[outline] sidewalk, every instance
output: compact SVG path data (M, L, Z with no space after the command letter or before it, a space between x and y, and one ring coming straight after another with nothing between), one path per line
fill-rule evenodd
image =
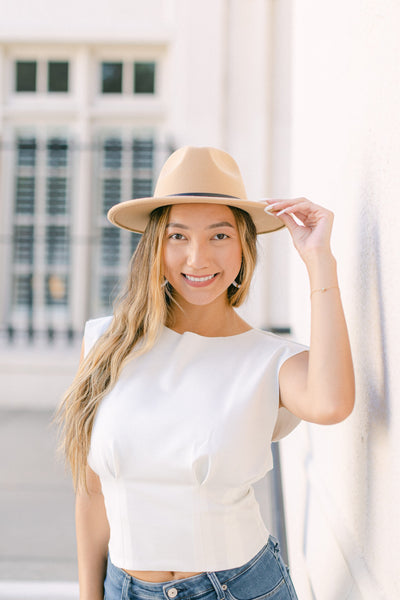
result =
M69 474L65 472L63 464L55 458L56 434L55 427L50 424L52 412L48 410L3 410L0 415L0 598L42 598L71 597L71 589L75 589L77 578L74 518L74 494ZM63 587L55 582L70 582ZM29 588L28 582L33 582L30 591L22 593ZM50 595L45 592L46 584Z

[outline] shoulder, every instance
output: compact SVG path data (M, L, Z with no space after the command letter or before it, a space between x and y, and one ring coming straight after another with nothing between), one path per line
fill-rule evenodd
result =
M287 352L290 354L309 350L308 346L304 344L283 336L258 328L254 328L254 337L258 340L260 344L268 347L272 350L279 350Z
M92 347L99 337L106 331L112 320L113 316L109 316L93 319L86 321L84 329L84 334L85 356L89 352Z

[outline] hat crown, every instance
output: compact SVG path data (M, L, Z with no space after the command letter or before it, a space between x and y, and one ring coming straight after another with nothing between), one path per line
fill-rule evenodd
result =
M219 149L208 147L200 147L186 146L172 153L165 163L160 173L154 193L154 197L161 197L179 195L191 195L189 194L231 196L237 198L247 199L244 183L238 166L234 159L227 153Z

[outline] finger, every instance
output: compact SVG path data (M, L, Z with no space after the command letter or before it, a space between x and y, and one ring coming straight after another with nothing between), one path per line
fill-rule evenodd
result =
M283 214L292 214L296 215L296 217L301 219L302 221L307 219L309 216L309 214L301 211L296 208L292 207L288 207L288 208L283 209L277 213L276 212L274 216L279 216ZM270 213L273 214L274 214L274 213Z
M310 216L315 220L317 220L322 217L333 217L333 213L327 209L319 205L312 202L306 198L294 198L296 199L277 200L272 203L267 205L266 209L277 216L281 211L285 210L285 212L292 212L293 214L300 215L300 211Z
M293 217L293 216L287 213L283 213L281 217L279 217L284 223L291 233L294 233L295 230L302 228L302 225L299 225Z
M281 214L290 212L306 217L309 213L309 211L305 212L302 211L303 206L299 204L293 205L289 204L285 206L279 203L274 203L276 204L267 205L264 211L274 216L278 216Z
M303 197L298 197L300 198L278 199L263 199L263 201L267 204L269 209L273 207L279 207L283 208L287 206L301 203L305 202L309 204L310 206L314 204L309 200L308 199Z
M298 218L302 222L307 220L309 216L308 213L303 212L297 209L300 207L297 204L296 207L290 207L290 206L284 209L279 210L280 208L281 207L277 207L275 211L274 210L270 210L269 206L264 209L266 213L276 217L280 218L281 215L290 213L295 214L296 218ZM280 212L275 212L278 211Z
M301 203L284 206L280 206L275 210L279 211L275 213L277 216L284 213L292 213L298 215L302 214L304 217L308 217L311 215L316 215L316 211L306 202L301 202Z

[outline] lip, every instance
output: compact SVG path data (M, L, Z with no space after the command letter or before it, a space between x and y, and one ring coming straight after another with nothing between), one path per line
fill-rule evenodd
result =
M213 283L216 279L219 274L220 273L215 273L212 278L204 281L193 281L189 280L186 276L186 274L182 273L182 276L186 284L192 287L205 287ZM194 276L196 275L187 274L191 277L199 277L200 280L203 277L208 277L213 274L198 276Z

